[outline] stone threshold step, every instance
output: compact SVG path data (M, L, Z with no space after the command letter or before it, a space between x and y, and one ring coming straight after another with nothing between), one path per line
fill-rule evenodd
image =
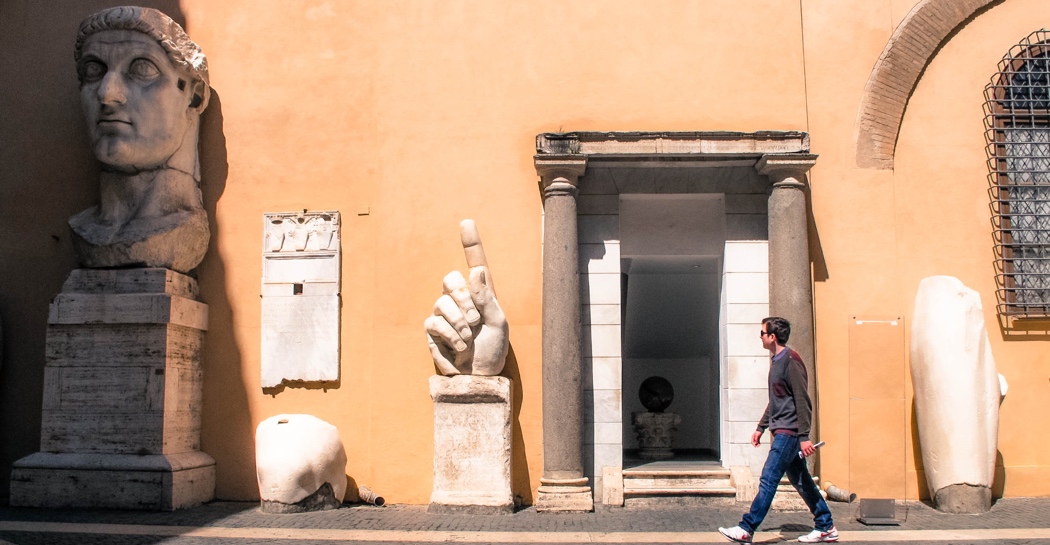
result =
M705 496L735 496L737 490L732 487L702 487L698 488L688 487L663 487L661 488L625 488L623 492L624 496L653 495L682 495Z
M727 478L730 476L730 470L722 468L716 469L646 469L642 470L630 469L625 469L621 472L624 478L640 477L647 478L666 478L674 476L691 477L714 478L722 477Z
M712 479L700 478L634 478L624 480L624 487L634 489L682 487L693 488L719 488L732 486L729 478L716 478Z

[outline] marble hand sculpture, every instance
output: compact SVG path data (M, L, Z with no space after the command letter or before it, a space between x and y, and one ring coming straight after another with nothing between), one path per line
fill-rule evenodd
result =
M74 53L80 85L80 96L95 156L102 163L99 204L70 217L74 246L84 267L97 268L137 266L169 268L185 274L199 264L207 250L209 235L208 219L202 204L197 146L200 115L208 104L210 91L206 59L201 50L170 17L154 9L128 6L109 8L89 16L80 25Z
M443 295L434 303L434 312L424 323L434 364L442 375L472 375L495 376L502 371L509 348L509 330L506 318L496 298L491 274L488 268L484 251L475 223L469 219L461 222L461 239L469 270L469 281L458 271L450 272L443 280Z

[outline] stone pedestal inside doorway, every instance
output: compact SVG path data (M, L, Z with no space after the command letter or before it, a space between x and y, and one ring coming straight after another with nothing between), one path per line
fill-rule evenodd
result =
M636 431L640 448L638 454L640 458L648 460L665 460L675 458L672 449L677 429L682 420L681 416L675 413L655 412L634 412L632 416L632 423Z
M430 392L434 402L434 486L427 512L441 514L500 514L513 512L514 506L511 488L511 459L512 437L511 430L512 402L511 381L505 377L466 375L443 376L434 375L429 380Z
M202 386L200 351L208 320L208 306L198 300L198 282L185 275L161 268L111 270L74 269L49 309L40 451L15 462L11 476L11 506L54 507L98 507L130 509L174 510L214 499L215 461L199 450Z

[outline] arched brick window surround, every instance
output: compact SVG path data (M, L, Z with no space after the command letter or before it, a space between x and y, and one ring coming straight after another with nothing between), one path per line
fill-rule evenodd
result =
M908 101L926 67L940 48L961 26L984 10L1005 0L920 0L896 29L875 65L866 85L857 121L856 163L858 167L885 170L893 169L895 148L900 126Z

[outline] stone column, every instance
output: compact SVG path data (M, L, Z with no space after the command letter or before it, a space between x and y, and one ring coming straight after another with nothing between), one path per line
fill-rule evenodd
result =
M812 287L808 237L808 222L806 200L806 174L816 161L816 155L804 154L764 155L756 165L758 173L769 176L772 183L772 192L768 200L769 282L769 311L771 315L780 316L791 322L792 328L789 344L804 360L809 378L809 393L816 412L817 401L815 387L816 381L814 355Z
M582 403L580 335L581 331L576 194L578 177L584 173L587 159L582 156L536 156L535 164L542 181L544 215L542 341L543 422L544 470L536 501L536 510L549 512L593 510L592 490L583 472L582 453Z

